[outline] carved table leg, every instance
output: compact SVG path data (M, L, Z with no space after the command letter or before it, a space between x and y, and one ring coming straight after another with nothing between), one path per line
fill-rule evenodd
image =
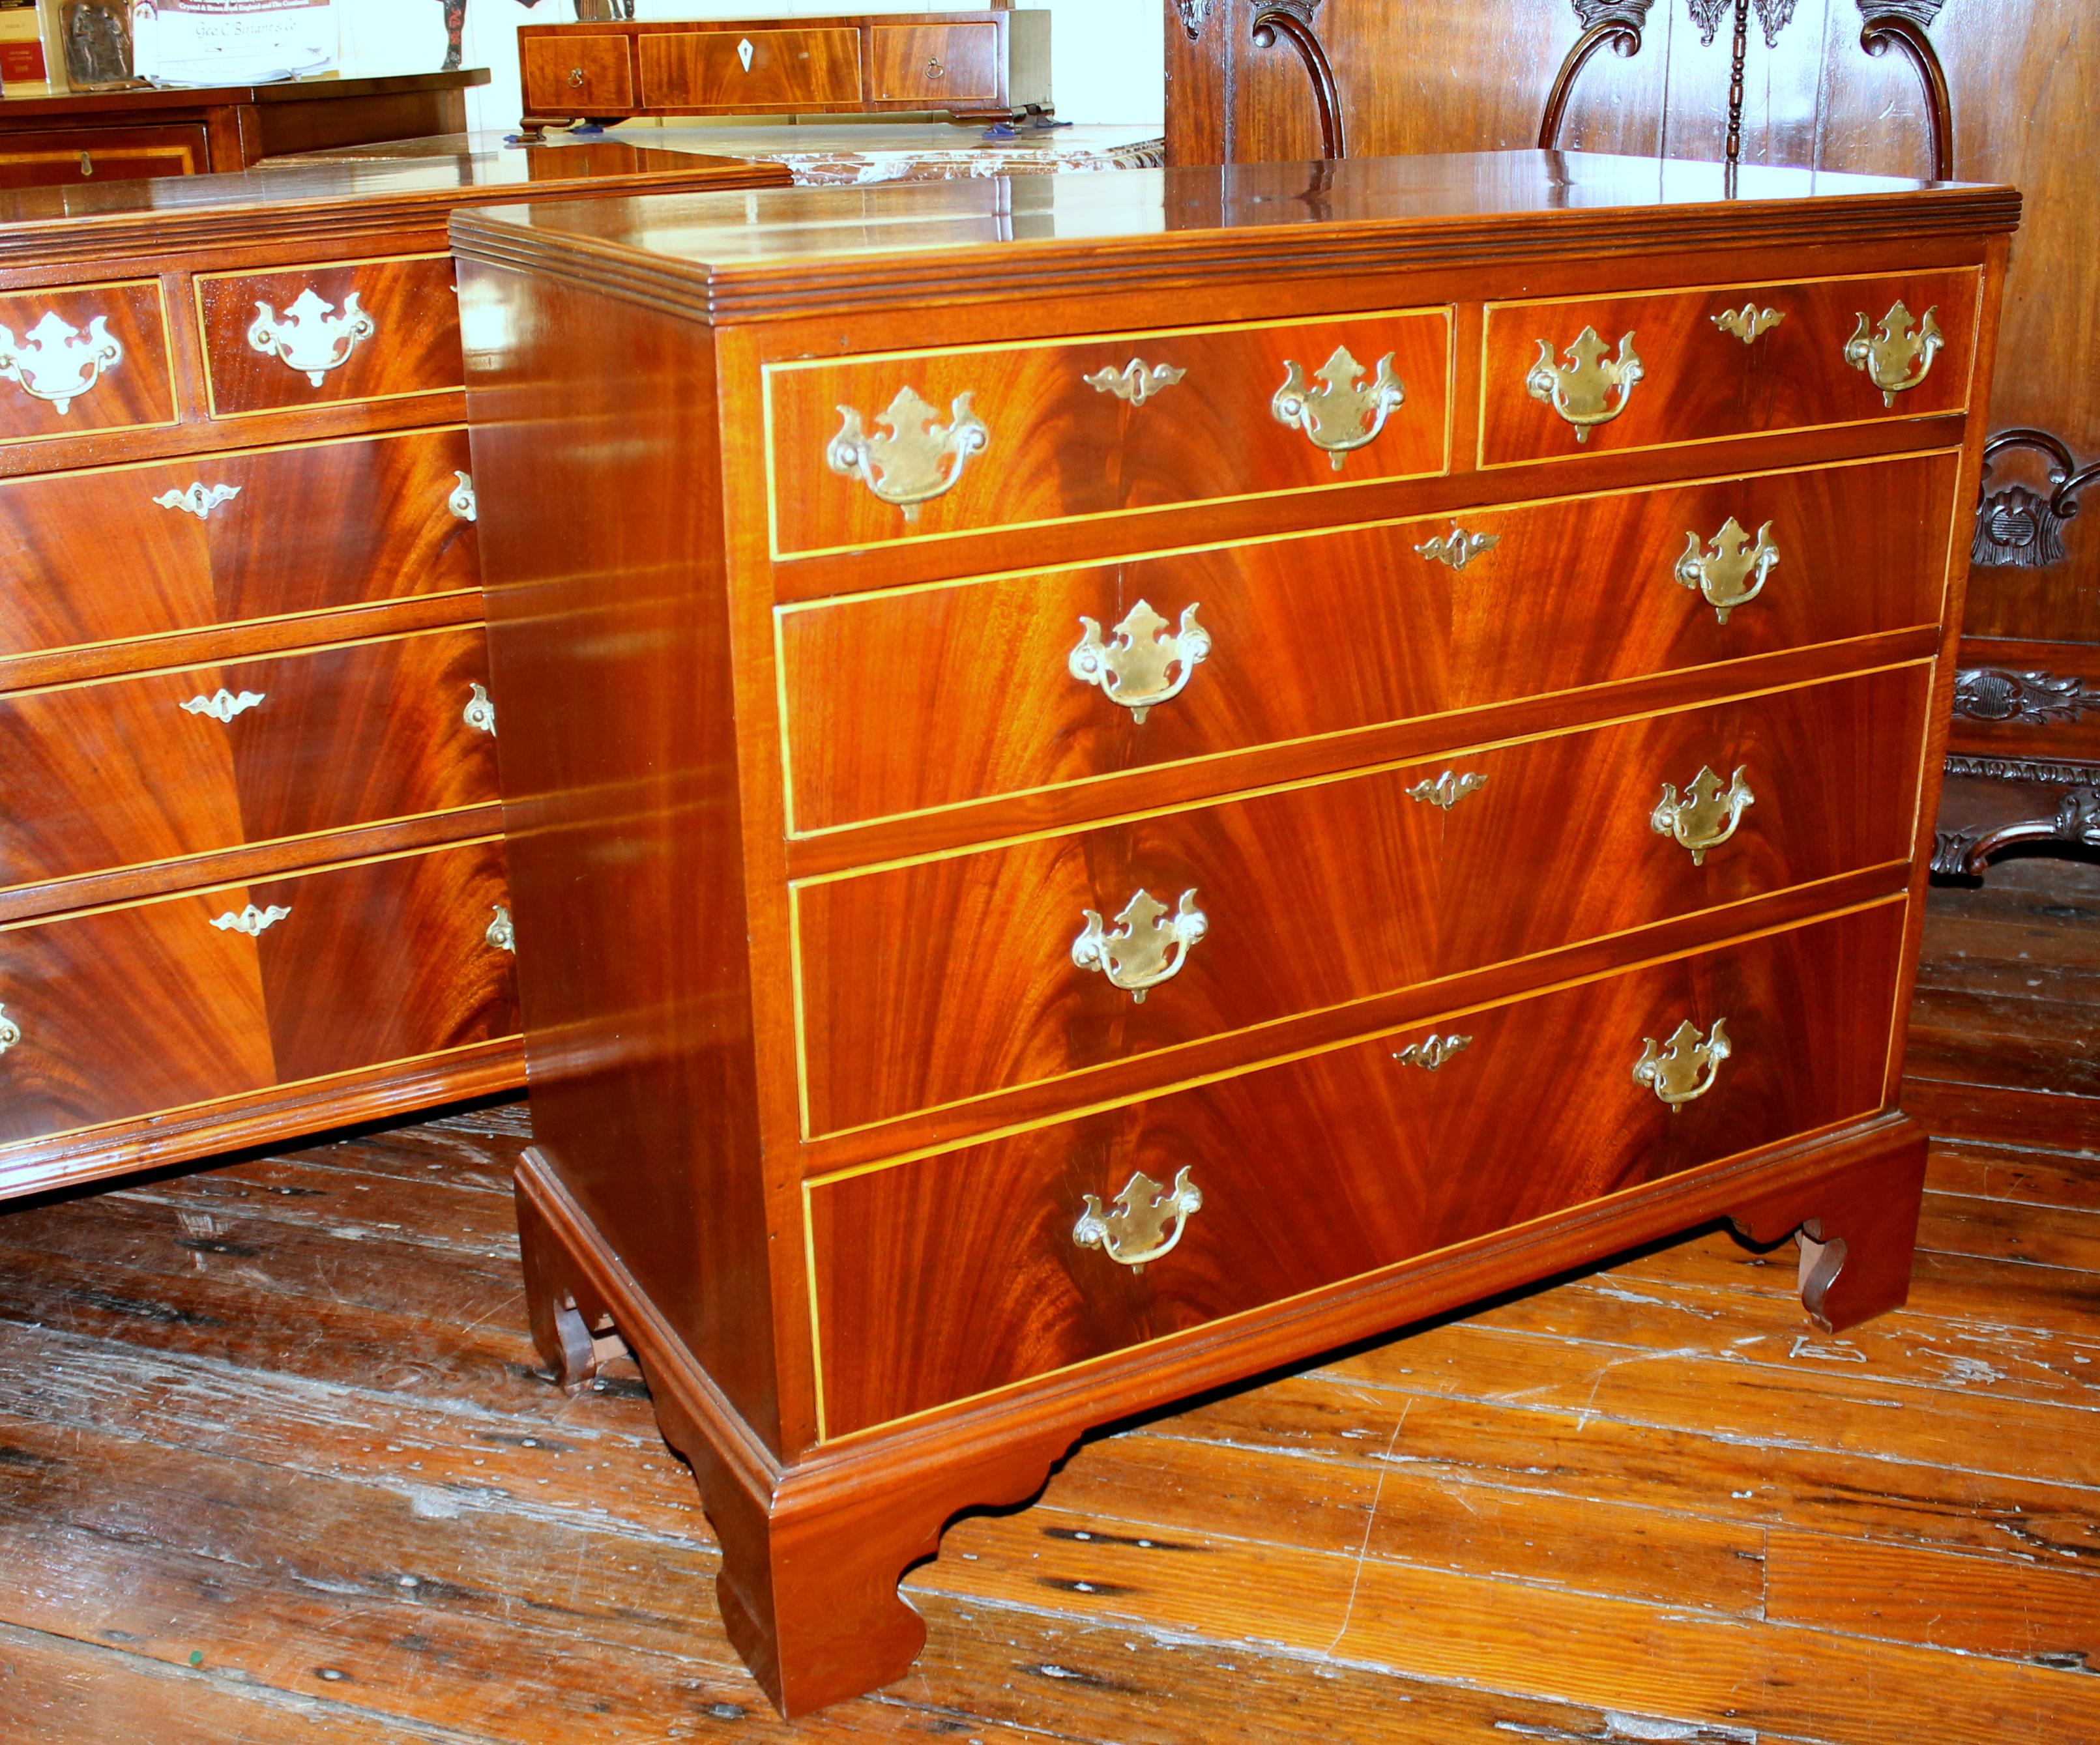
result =
M1907 1300L1926 1165L1926 1139L1922 1130L1912 1126L1893 1148L1843 1173L1785 1192L1731 1214L1734 1226L1754 1243L1772 1243L1793 1232L1799 1247L1799 1284L1804 1307L1813 1322L1824 1331L1838 1332L1901 1305Z

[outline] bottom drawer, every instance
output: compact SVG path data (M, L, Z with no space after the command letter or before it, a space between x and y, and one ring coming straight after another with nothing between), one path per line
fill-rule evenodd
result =
M518 1029L510 954L488 937L496 907L508 903L500 842L467 844L0 929L0 1145L498 1038Z
M1466 1014L1445 1022L919 1161L812 1185L808 1196L826 1434L840 1435L1273 1302L1794 1135L1873 1112L1881 1107L1906 904L1901 901ZM1163 1196L1185 1170L1202 1202L1180 1223L1165 1214L1152 1228L1118 1216L1118 1197L1141 1171ZM1704 1071L1689 1036L1654 1088L1635 1079L1648 1040L1664 1051L1688 1021L1702 1040L1724 1025L1727 1055ZM1420 1052L1432 1035L1466 1040L1432 1066ZM1086 1245L1074 1234L1091 1205L1098 1229ZM1167 1236L1172 1245L1140 1269L1131 1262Z

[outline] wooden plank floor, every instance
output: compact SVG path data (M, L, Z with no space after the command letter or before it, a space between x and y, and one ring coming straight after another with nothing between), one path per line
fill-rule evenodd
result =
M528 1126L516 1104L0 1215L0 1739L68 1745L912 1739L1159 1745L1314 1738L1352 1745L1670 1740L1682 1745L2095 1745L2100 1720L2100 1151L1961 1141L1936 1148L1910 1307L1842 1338L1815 1335L1798 1312L1789 1249L1763 1258L1709 1233L1087 1443L1030 1509L964 1521L907 1583L931 1641L904 1683L790 1729L776 1721L724 1642L711 1596L715 1553L688 1478L658 1438L632 1368L572 1402L540 1379L523 1327L505 1174ZM1918 1064L1937 1086L2079 1095L2090 1089L2100 1004L2100 870L2056 866L1937 897L1917 1015Z

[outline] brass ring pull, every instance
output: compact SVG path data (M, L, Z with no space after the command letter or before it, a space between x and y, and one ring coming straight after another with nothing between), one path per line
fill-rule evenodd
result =
M1758 597L1772 569L1780 562L1780 553L1771 538L1771 522L1762 525L1754 541L1732 516L1705 548L1696 531L1688 532L1688 547L1674 565L1674 577L1683 587L1699 593L1715 609L1719 623L1726 625L1733 610Z
M1308 390L1302 368L1295 360L1286 359L1286 380L1271 399L1272 414L1278 422L1302 431L1316 447L1328 454L1333 469L1340 470L1347 454L1366 446L1381 433L1390 413L1405 403L1405 386L1392 369L1395 354L1389 352L1380 359L1368 386L1359 385L1365 371L1344 346L1339 346L1315 374L1323 386Z
M1784 312L1767 307L1760 310L1754 302L1747 302L1740 311L1729 311L1710 317L1714 324L1718 330L1737 338L1747 347L1764 333L1778 325L1785 318Z
M929 58L926 68L926 76L929 81L938 81L944 77L945 68L942 62L937 58Z
M492 906L493 919L484 931L484 941L491 948L514 954L516 948L514 924L510 911L505 906Z
M568 76L568 83L572 88L581 89L585 82L585 72L580 65L571 68Z
M236 932L253 939L292 913L288 906L272 906L260 909L250 903L237 914L231 910L212 919L210 924L218 930Z
M18 1023L7 1016L4 1005L0 1005L0 1055L3 1055L22 1040L23 1033Z
M1098 391L1106 393L1139 408L1162 390L1182 381L1186 369L1164 363L1148 367L1140 359L1132 358L1120 372L1107 367L1082 377L1082 381Z
M1690 853L1695 866L1703 866L1706 853L1732 839L1745 810L1754 803L1754 796L1746 780L1746 766L1737 766L1725 791L1719 777L1710 767L1702 766L1681 797L1675 786L1665 782L1661 800L1651 813L1650 823L1656 834L1671 837Z
M54 311L47 311L19 342L9 326L0 325L0 378L15 381L29 395L46 401L61 416L68 412L73 400L84 395L124 359L122 343L107 330L107 317L99 315L91 317L85 331L73 328Z
M1113 1210L1105 1211L1099 1196L1089 1192L1084 1196L1085 1209L1073 1228L1075 1245L1100 1249L1112 1259L1141 1274L1145 1265L1168 1254L1179 1244L1189 1218L1202 1206L1202 1194L1190 1179L1190 1169L1180 1168L1171 1187L1165 1189L1140 1170L1136 1173L1113 1201Z
M1893 407L1896 394L1917 388L1926 378L1944 341L1935 320L1936 306L1929 308L1915 326L1907 306L1899 299L1871 333L1866 313L1858 312L1856 328L1846 343L1843 355L1849 366L1864 371L1875 386L1882 390L1886 407Z
M321 386L326 373L347 361L360 344L376 334L377 323L360 305L356 292L347 293L339 311L307 285L280 317L268 302L257 302L258 315L246 334L251 349L262 355L276 356L289 368L306 374L313 387Z
M1098 969L1115 987L1131 992L1135 1003L1142 1003L1149 989L1172 978L1185 963L1189 954L1208 931L1207 919L1194 907L1195 889L1185 890L1171 917L1164 906L1140 887L1115 919L1115 932L1105 931L1099 912L1083 909L1086 924L1072 946L1073 962L1082 969Z
M1725 1032L1725 1019L1717 1019L1705 1038L1693 1021L1687 1018L1660 1048L1653 1038L1643 1038L1644 1049L1631 1073L1635 1084L1651 1089L1674 1113L1683 1104L1705 1095L1714 1086L1720 1064L1731 1056L1732 1045Z
M841 405L842 428L827 443L824 458L833 473L859 479L878 498L900 509L907 524L916 522L920 505L946 492L960 480L970 458L988 447L990 431L971 409L972 393L965 392L953 400L948 424L936 423L939 412L908 386L901 388L887 409L875 420L889 434L868 434L858 410Z
M208 520L213 511L240 496L241 487L222 483L207 486L200 481L195 481L185 490L170 489L151 499L158 506L188 513L202 522Z
M1192 602L1182 612L1177 633L1166 634L1167 622L1140 598L1105 642L1096 620L1082 615L1083 638L1068 656L1068 669L1075 679L1099 687L1113 701L1132 710L1134 722L1142 724L1151 708L1178 695L1211 649L1210 636L1195 619L1198 604Z
M492 737L496 734L496 717L494 706L484 687L478 682L470 682L470 697L462 711L461 718L466 726L474 730L484 733Z
M197 716L209 716L223 724L230 723L236 716L267 701L266 695L244 690L236 695L223 686L210 697L200 694L177 705L182 711Z
M1551 342L1538 340L1539 355L1524 379L1529 396L1547 404L1573 428L1577 443L1586 443L1590 429L1617 418L1629 403L1634 386L1642 380L1645 369L1634 347L1635 333L1630 330L1619 339L1616 357L1607 357L1607 347L1593 327L1586 326L1564 352L1566 363L1555 363Z
M1410 1043L1395 1053L1392 1058L1402 1064L1415 1065L1432 1074L1452 1057L1470 1047L1473 1039L1469 1036L1455 1033L1441 1037L1432 1034L1419 1043Z

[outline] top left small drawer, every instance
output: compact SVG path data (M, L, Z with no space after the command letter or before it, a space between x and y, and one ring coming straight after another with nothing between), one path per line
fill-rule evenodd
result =
M0 445L171 424L176 420L165 316L158 281L146 280L27 291L0 296Z
M442 254L315 264L273 271L200 275L195 281L212 416L225 418L441 391L463 386L463 368L451 259Z

